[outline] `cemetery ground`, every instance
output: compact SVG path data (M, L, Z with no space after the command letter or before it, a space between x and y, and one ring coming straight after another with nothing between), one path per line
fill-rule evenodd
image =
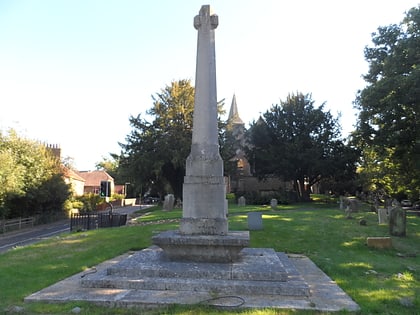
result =
M261 211L263 216L263 230L251 231L251 247L268 247L287 254L304 255L308 257L331 278L360 306L361 311L354 313L344 311L335 314L380 314L411 315L420 314L420 217L413 213L407 213L407 237L392 237L393 249L374 249L366 245L366 237L380 237L389 236L388 225L378 225L378 218L376 213L367 210L371 208L366 205L366 210L353 214L353 219L346 219L345 211L339 210L338 203L314 202L310 203L286 205L279 205L274 211L268 206L241 206L229 205L229 222L230 230L247 230L247 213L251 211ZM15 249L0 255L0 313L41 314L70 314L76 307L80 308L80 314L242 314L250 315L273 314L327 314L314 311L281 310L275 309L253 310L221 309L206 305L186 306L173 306L157 310L115 309L76 302L60 304L34 303L23 303L26 296L79 272L86 270L106 260L131 251L141 250L151 245L151 236L162 231L177 229L182 214L182 210L163 211L158 206L146 210L128 226L73 233L65 233L36 244ZM365 220L366 225L361 225L359 220Z

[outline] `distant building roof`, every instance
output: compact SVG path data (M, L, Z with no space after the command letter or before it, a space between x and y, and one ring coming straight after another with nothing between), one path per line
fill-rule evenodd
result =
M76 172L71 169L64 166L62 166L63 175L68 178L80 181L85 182L85 179L82 177Z
M85 186L99 186L101 181L111 181L115 180L105 171L102 171L97 170L93 171L79 171L78 173L81 177L85 179Z

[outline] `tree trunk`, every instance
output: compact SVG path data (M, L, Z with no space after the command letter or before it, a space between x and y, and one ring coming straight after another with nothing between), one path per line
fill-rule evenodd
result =
M310 201L310 186L305 185L305 182L303 178L302 179L296 180L295 179L295 184L296 190L298 194L299 198L300 201L304 201L305 202Z

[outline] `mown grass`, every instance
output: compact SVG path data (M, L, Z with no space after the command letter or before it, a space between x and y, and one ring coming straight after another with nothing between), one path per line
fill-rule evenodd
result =
M356 314L384 314L407 315L420 314L420 217L409 214L407 220L407 237L392 237L394 248L389 250L377 250L366 247L366 237L371 236L389 236L388 227L384 225L378 225L376 213L360 212L349 221L335 204L312 203L280 206L274 211L270 207L251 206L241 207L231 206L229 210L229 222L231 230L247 230L247 211L262 211L264 228L260 231L251 231L251 247L269 247L282 252L307 255L361 306L361 311ZM140 224L122 228L115 228L61 235L40 243L10 251L0 256L0 312L10 310L12 306L23 306L26 314L68 314L76 305L82 308L81 314L143 314L144 311L132 309L112 309L99 307L86 303L47 304L43 303L24 304L22 299L28 295L75 273L82 271L103 261L129 251L142 249L150 245L151 236L159 231L177 228L181 210L167 212L154 208L146 211L138 220ZM234 313L254 315L267 314L322 314L312 311L276 310L220 310L202 306L174 306L152 311L148 314L230 314ZM366 226L358 224L362 218L367 222ZM338 314L350 314L345 311Z

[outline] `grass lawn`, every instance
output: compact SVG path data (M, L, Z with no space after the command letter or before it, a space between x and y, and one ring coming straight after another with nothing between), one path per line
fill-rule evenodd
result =
M338 209L337 204L313 203L278 206L276 212L267 207L248 206L244 207L230 206L229 211L230 230L247 230L247 211L262 211L264 228L260 231L251 231L251 247L267 247L287 253L303 254L309 257L361 306L361 311L356 314L380 314L411 315L420 314L420 217L413 214L407 215L407 237L392 237L394 249L384 250L371 249L366 246L366 237L389 236L388 226L377 224L377 214L369 212L360 212L355 214L354 219L346 219L344 213ZM75 306L81 307L81 314L145 314L137 309L111 309L83 303L50 304L42 303L24 304L23 297L108 259L129 251L142 249L150 245L151 236L159 231L178 228L178 220L182 215L180 210L166 212L154 207L137 220L140 224L126 227L103 229L92 231L66 234L29 246L15 249L0 255L0 314L10 313L14 306L23 306L24 310L19 314L69 314ZM323 314L312 311L275 310L274 309L256 310L229 311L197 306L188 307L180 306L173 306L165 309L151 311L146 314L244 314L248 315L275 314ZM358 224L361 218L367 221L367 226ZM347 312L341 314L353 314Z

